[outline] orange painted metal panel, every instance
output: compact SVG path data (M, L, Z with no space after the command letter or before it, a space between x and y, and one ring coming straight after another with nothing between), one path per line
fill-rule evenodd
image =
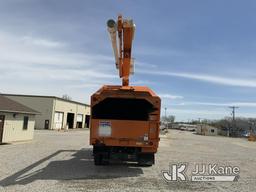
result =
M160 98L150 89L148 87L138 86L107 86L105 85L94 94L91 98L91 108L102 101L107 98L111 98L142 99L146 100L153 105L155 110L149 114L148 120L132 120L100 119L94 119L92 116L90 130L90 144L95 145L93 144L100 143L109 146L139 147L142 149L142 152L156 152L158 147L159 139L160 112L161 102ZM105 124L107 127L107 131L111 126L111 133L108 132L103 134L110 134L108 135L103 135L99 134L101 124ZM149 137L146 139L143 137Z

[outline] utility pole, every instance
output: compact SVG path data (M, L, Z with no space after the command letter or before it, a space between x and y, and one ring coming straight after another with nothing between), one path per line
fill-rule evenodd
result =
M165 109L165 121L166 125L165 125L168 130L168 124L166 110L167 112L167 107L163 108Z
M198 126L200 126L200 134L203 135L202 131L203 132L202 128L201 119L202 118L198 118L198 123L199 121Z
M236 128L235 115L235 110L240 107L234 106L230 106L228 107L232 109L231 115L232 113L232 131L230 132L238 134L235 132L237 132Z

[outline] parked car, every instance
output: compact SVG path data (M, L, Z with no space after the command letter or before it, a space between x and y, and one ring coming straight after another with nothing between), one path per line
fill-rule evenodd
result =
M248 138L250 136L250 132L246 130L245 130L241 132L241 136L244 137Z

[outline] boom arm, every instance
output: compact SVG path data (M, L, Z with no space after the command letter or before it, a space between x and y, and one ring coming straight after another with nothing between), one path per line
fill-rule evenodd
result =
M122 85L124 86L128 86L129 84L129 77L133 72L133 58L131 57L132 45L135 29L135 24L134 24L132 19L123 19L121 15L119 15L118 18L117 23L113 20L108 20L107 24L108 30L110 34L113 49L115 57L116 67L119 71L119 75L122 80ZM116 33L117 32L118 33L119 45L117 49Z

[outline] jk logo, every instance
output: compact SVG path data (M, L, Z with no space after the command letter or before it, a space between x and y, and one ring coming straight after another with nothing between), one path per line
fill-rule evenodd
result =
M186 176L185 172L187 168L187 163L179 163L181 164L176 165L178 164L170 164L169 167L169 171L165 170L162 171L163 178L168 182L171 181L186 181L187 176Z

